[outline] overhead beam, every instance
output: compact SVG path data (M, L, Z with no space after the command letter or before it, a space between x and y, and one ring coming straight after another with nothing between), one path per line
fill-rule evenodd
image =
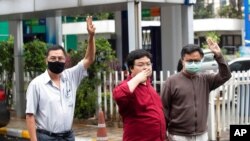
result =
M64 16L77 14L82 13L88 13L109 11L112 12L126 10L128 1L129 2L136 1L140 1L140 3L142 3L148 6L157 6L161 7L165 4L183 4L185 0L90 0L53 0L10 0L0 0L0 21L12 20L21 19L29 19L34 18L45 17Z

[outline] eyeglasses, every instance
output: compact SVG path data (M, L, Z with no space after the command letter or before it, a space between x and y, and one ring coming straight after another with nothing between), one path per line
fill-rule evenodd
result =
M201 60L186 60L185 62L188 64L194 64L192 63L197 64L201 63Z
M148 63L142 63L134 64L134 66L141 67L145 67L143 66L150 67L152 66L152 63L150 62Z

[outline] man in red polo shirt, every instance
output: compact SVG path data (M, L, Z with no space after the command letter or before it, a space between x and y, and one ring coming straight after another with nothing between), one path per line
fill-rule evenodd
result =
M148 52L142 49L141 49L130 52L127 58L127 63L130 74L127 79L122 82L113 90L113 96L119 108L119 112L122 117L123 121L123 128L124 132L123 135L123 141L166 141L166 125L163 110L163 108L160 97L152 86L150 81L150 77L152 73L152 65L151 61L153 56Z

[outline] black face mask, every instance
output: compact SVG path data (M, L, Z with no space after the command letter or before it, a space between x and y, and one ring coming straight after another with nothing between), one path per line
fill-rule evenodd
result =
M53 62L48 62L48 69L52 72L56 74L57 74L61 73L64 69L65 63L57 61Z

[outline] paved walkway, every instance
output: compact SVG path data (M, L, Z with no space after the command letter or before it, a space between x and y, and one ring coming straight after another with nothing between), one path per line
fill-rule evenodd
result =
M86 122L82 121L75 121L73 125L73 129L76 137L76 141L94 141L96 140L97 128L98 130L97 124L95 125L88 125ZM26 132L27 134L27 129L25 121L25 119L18 118L14 117L12 117L9 123L5 128L1 128L0 130L0 134L6 133L6 135L8 131L9 133L7 134L15 136L27 137ZM122 128L114 127L107 127L107 134L109 141L121 141L122 139Z
M73 129L76 137L76 141L96 141L96 136L98 127L97 126L97 121L95 120L91 120L87 122L85 121L75 121L73 125ZM6 126L5 130L10 130L14 136L17 134L17 133L22 135L23 136L27 136L27 129L25 121L25 119L18 118L14 117L12 117L10 123ZM107 134L109 141L122 141L122 128L115 127L107 127ZM229 141L229 133L228 131L226 132L222 132L221 136L220 141ZM0 129L0 134L4 132L3 131L4 128ZM105 123L108 125L106 126L109 126L109 123Z

